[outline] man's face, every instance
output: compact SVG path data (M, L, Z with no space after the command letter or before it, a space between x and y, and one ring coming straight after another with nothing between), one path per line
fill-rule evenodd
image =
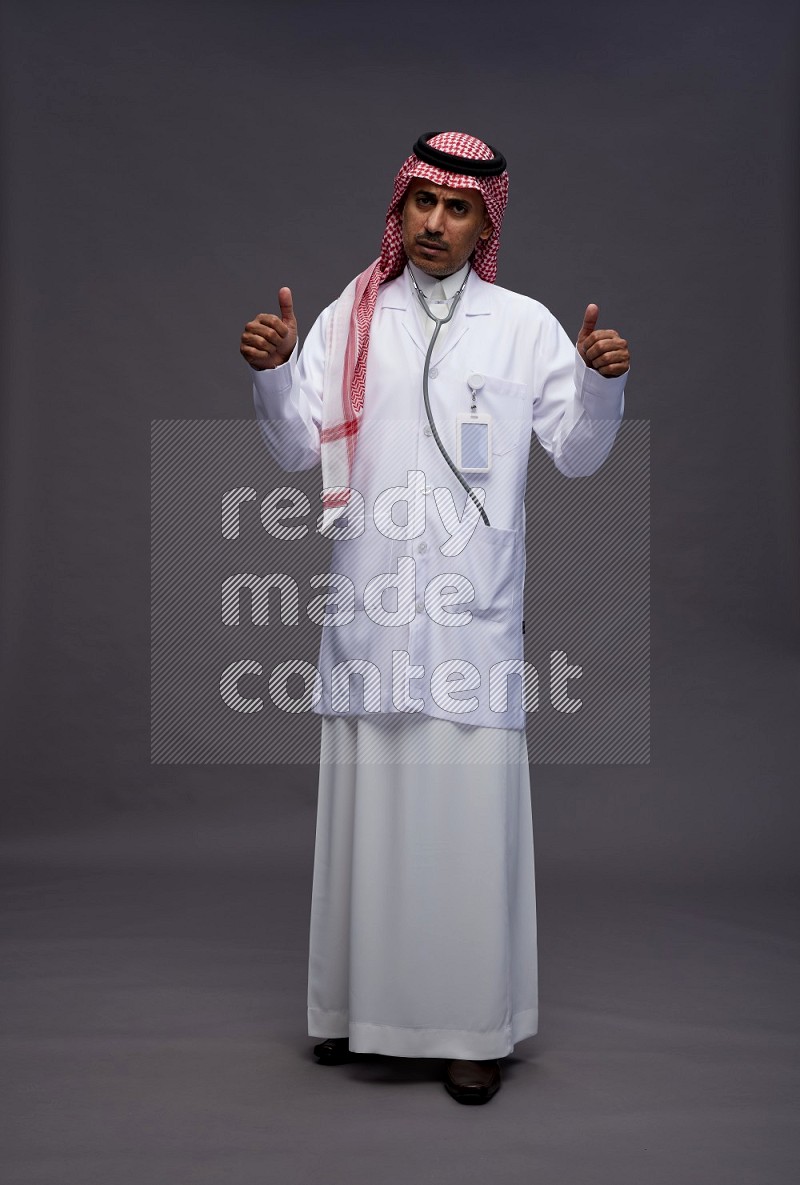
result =
M403 244L408 260L431 276L444 277L458 271L470 257L478 241L488 239L491 233L491 226L482 195L475 189L449 189L422 178L413 178L407 190L402 211Z

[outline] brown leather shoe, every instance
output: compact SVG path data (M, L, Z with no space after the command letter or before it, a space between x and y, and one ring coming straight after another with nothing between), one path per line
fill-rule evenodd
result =
M453 1060L448 1063L444 1078L444 1085L450 1095L460 1103L467 1104L483 1104L489 1101L497 1092L502 1084L499 1060L480 1061L464 1060Z
M313 1047L313 1051L320 1064L332 1065L345 1063L351 1060L348 1038L329 1038Z

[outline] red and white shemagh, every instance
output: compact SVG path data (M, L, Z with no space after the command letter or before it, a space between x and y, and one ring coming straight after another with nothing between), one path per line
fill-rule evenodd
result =
M407 263L402 234L402 201L412 178L423 178L446 188L475 188L482 194L491 224L491 236L477 243L470 263L480 278L492 284L495 280L500 231L508 196L508 172L488 178L450 172L410 155L398 173L387 215L380 257L354 279L341 294L328 327L322 415L321 450L323 485L323 531L335 521L346 507L350 496L350 481L360 420L363 411L370 328L380 284L399 276ZM470 160L493 160L495 153L486 143L464 133L446 132L433 136L428 142L432 148Z

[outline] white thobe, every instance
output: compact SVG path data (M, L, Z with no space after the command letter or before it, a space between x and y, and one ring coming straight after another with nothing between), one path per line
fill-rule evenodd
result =
M351 1050L402 1056L487 1059L504 1056L539 1027L533 837L527 754L521 703L499 713L484 703L464 716L420 685L412 712L383 684L378 713L361 701L335 712L326 676L347 651L342 630L325 627L320 662L325 690L309 950L308 1033L317 1037L349 1037ZM482 282L472 273L453 321L440 332L431 370L431 402L439 432L454 455L455 412L469 410L468 376L486 377L478 402L494 416L492 473L481 480L492 525L478 524L476 552L468 571L475 586L472 655L483 673L487 654L511 658L521 654L521 597L524 574L524 493L531 427L567 476L593 472L610 449L622 411L624 380L608 380L587 369L557 322L539 303ZM422 364L430 333L406 273L380 288L372 325L365 403L352 482L370 508L383 489L405 480L408 471L424 471L424 507L438 485L465 499L431 441L421 394ZM255 377L254 399L263 436L286 470L308 468L319 459L324 332L330 307L319 317L299 358ZM332 569L352 572L369 553L378 572L394 571L400 556L439 555L448 533L430 511L420 532L391 540L367 521L366 544L357 554L347 541L336 541ZM401 626L399 641L376 626L358 634L359 621L369 626L361 606L349 641L386 673L389 652L400 645L414 660L444 657L417 601L418 616ZM461 275L443 281L446 298L458 289ZM419 286L431 293L434 283L417 271ZM409 501L409 520L420 526L418 507Z

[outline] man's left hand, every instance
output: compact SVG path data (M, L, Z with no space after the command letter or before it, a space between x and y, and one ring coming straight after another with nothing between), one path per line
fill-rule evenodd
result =
M597 304L588 304L582 325L577 341L577 348L586 364L596 370L605 377L617 377L627 372L630 364L630 355L627 342L614 330L596 329L599 312Z

